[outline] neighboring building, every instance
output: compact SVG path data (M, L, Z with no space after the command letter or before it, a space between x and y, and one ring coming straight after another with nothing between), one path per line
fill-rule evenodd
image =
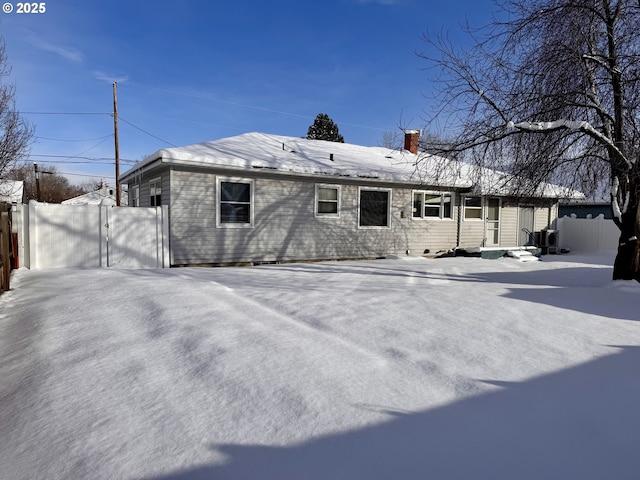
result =
M26 194L23 181L5 180L0 180L0 203L11 204L19 204L26 203Z
M100 205L106 202L112 203L114 206L116 203L116 189L112 187L102 186L100 189L60 202L65 205ZM121 191L121 206L127 206L127 191Z
M612 219L612 211L611 202L606 200L595 201L579 200L567 200L559 202L559 218L566 216L570 217L575 215L576 218L595 218L602 214L604 219Z
M533 231L548 228L557 217L557 189L547 185L541 197L524 200L514 198L485 186L479 190L472 182L466 165L417 153L417 132L408 132L404 151L257 133L251 133L204 143L160 150L139 163L120 177L127 184L132 206L169 205L171 265L206 265L316 260L374 258L392 254L431 254L459 247L515 247L529 242L523 228ZM485 171L483 182L493 179L504 179L497 172Z

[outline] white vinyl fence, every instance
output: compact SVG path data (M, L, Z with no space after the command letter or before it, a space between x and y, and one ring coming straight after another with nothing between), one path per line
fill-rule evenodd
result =
M166 206L149 208L119 207L108 205L64 205L40 203L33 201L26 205L20 205L17 212L20 243L19 248L21 266L33 269L80 267L157 268L169 267L168 222L168 211Z
M557 219L557 229L559 233L560 248L565 248L577 253L583 253L607 251L613 251L617 250L620 232L612 220L604 218L602 214L595 218L574 218L565 216Z

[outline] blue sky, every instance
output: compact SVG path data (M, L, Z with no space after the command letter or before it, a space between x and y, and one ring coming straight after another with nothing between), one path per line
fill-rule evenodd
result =
M18 14L16 1L12 13L0 13L0 34L4 39L12 71L10 81L16 85L18 108L37 130L29 162L56 165L74 184L100 177L113 185L114 171L113 108L112 83L117 80L121 172L127 170L134 162L162 148L207 141L252 131L303 137L318 112L327 113L337 123L347 143L379 146L384 132L397 131L400 124L407 128L421 128L430 90L429 73L423 70L426 65L415 53L427 47L420 37L425 32L448 31L454 43L464 44L459 25L467 20L477 26L488 23L493 7L491 0L424 1L420 0L326 0L319 2L280 0L208 1L204 0L108 1L53 0L45 2L45 13Z

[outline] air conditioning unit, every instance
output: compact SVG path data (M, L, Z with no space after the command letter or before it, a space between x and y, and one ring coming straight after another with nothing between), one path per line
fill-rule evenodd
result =
M540 239L539 246L543 249L543 253L551 253L556 254L560 252L559 237L559 232L556 230L542 230L540 233Z

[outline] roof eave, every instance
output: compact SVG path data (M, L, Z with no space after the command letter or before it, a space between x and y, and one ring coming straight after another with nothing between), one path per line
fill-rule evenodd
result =
M233 166L214 164L204 164L197 160L193 160L168 157L161 157L147 163L120 176L120 182L125 183L130 179L162 164L174 166L189 167L210 170L230 172L239 176L246 175L249 171L265 173L271 175L328 181L346 181L379 185L404 185L414 187L431 188L455 190L468 190L472 185L460 184L450 184L424 183L417 180L413 181L409 180L388 178L360 175L351 175L327 172L315 172L311 173L257 166Z

